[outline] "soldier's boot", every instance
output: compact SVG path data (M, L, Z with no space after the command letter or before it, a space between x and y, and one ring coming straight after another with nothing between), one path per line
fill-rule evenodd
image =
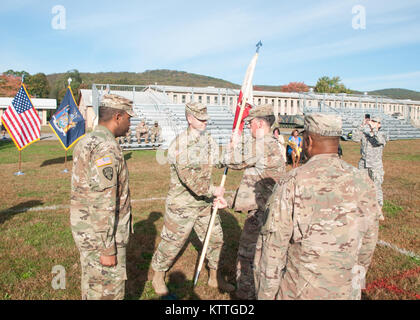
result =
M229 292L233 292L236 288L231 284L225 281L220 273L219 273L217 269L209 269L209 277L208 284L209 286L214 288L218 288L223 291Z
M165 279L164 281L165 276L165 272L164 271L160 272L156 271L155 270L154 275L152 282L152 285L155 291L158 295L167 295L168 293L168 289L165 283Z

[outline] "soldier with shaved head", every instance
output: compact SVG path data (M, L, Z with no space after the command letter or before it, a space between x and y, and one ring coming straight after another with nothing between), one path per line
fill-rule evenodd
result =
M276 187L266 206L266 219L258 239L256 256L254 262L256 283L258 299L360 299L365 275L370 264L378 237L379 219L381 215L381 210L376 198L375 186L366 173L350 165L338 157L337 150L340 137L342 133L342 119L336 115L310 114L305 117L304 151L309 159L306 164L287 173Z

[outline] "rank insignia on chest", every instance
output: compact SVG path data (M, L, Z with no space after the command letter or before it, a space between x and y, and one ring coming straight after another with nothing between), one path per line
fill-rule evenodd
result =
M107 167L102 170L103 174L107 179L111 181L113 177L113 168L111 167Z

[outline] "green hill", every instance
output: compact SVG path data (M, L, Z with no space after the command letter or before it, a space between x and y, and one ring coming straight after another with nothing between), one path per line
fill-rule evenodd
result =
M79 73L82 79L82 83L90 87L92 83L111 84L145 85L155 84L164 85L191 86L204 87L210 86L232 88L238 88L241 86L221 79L180 71L166 70L148 70L142 73L124 72L85 73ZM49 74L47 77L50 83L53 88L57 81L65 81L66 77L66 73Z
M162 69L157 70L148 70L142 73L126 72L112 72L90 73L80 73L81 83L80 88L90 88L93 83L104 84L151 85L149 84L169 85L199 87L205 87L210 86L226 88L232 88L239 89L240 85L225 80L187 72ZM381 95L396 99L403 99L420 100L420 92L404 89L390 88L392 89L386 89L371 91L368 94L375 95ZM61 89L61 95L64 95L63 90L67 84L68 73L57 73L48 75L47 76L51 89L50 97L57 98ZM281 85L259 85L255 84L253 90L272 91L281 92ZM352 91L356 94L362 94L362 92Z
M391 88L389 89L384 89L380 90L370 91L369 94L376 95L380 95L385 96L396 99L408 99L420 101L420 92L405 89L397 88Z

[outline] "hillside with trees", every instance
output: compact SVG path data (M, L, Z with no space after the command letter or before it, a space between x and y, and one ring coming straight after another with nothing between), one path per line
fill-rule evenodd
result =
M86 88L91 88L92 83L105 84L148 85L157 83L159 85L172 85L192 87L204 87L211 86L216 87L240 89L241 85L220 79L187 72L162 69L163 70L148 70L142 73L126 72L83 73L75 69L62 73L58 73L46 75L42 73L31 75L25 71L19 71L9 70L0 75L0 96L14 96L19 88L22 75L25 75L25 83L29 93L32 97L47 98L56 98L59 104L65 94L68 83L67 79L72 77L71 87L76 99L78 99L79 89ZM349 93L362 94L362 92L354 91L344 86L341 82L340 77L332 77L324 76L319 78L315 86L309 86L302 82L291 82L285 85L254 85L254 90L259 91L300 92L306 92L312 87L315 92L326 93ZM372 95L381 95L396 99L403 99L420 100L420 92L403 89L382 89L368 92Z
M374 95L379 95L384 96L391 97L395 99L408 99L420 101L420 92L405 89L397 88L389 88L391 89L387 89L371 91L370 90L369 94Z

